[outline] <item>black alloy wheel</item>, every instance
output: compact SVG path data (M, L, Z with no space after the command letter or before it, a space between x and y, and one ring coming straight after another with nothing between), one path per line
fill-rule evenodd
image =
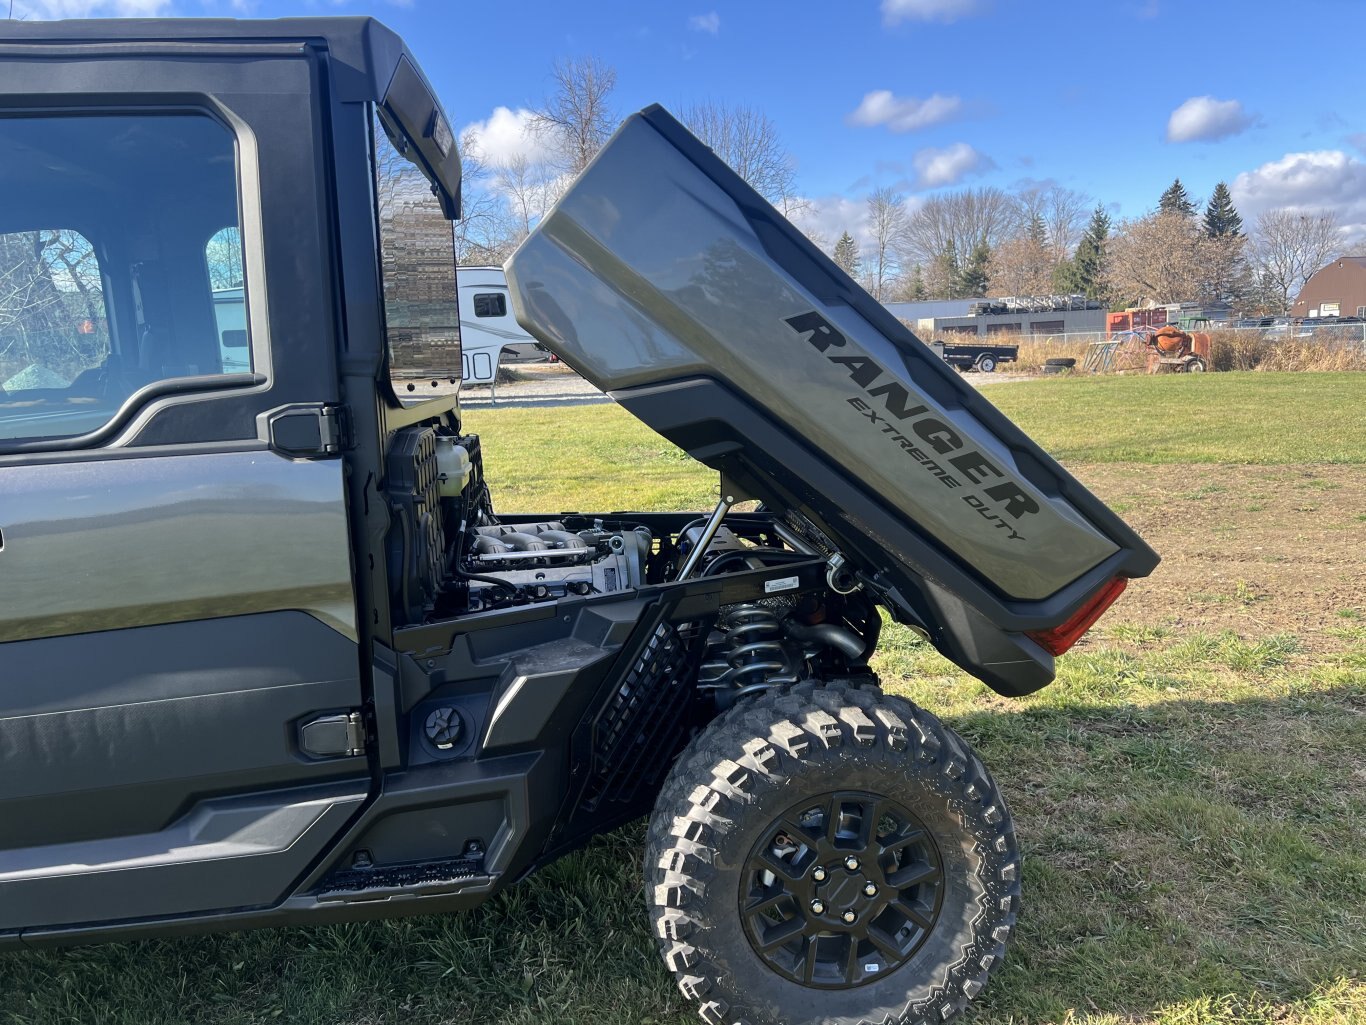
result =
M870 983L906 963L933 929L939 910L944 870L932 837L918 819L894 801L866 792L839 792L800 803L773 824L751 854L741 880L740 909L746 933L756 953L777 973L804 985L825 988L846 988Z

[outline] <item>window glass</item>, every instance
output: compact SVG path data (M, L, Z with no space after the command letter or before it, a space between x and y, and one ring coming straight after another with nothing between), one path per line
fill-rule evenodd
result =
M501 293L481 293L474 296L474 308L476 317L504 317L507 312L505 296Z
M240 230L235 226L225 226L210 236L205 248L205 260L213 296L215 321L219 344L220 362L225 372L248 372L252 367L247 333L242 243Z
M106 424L136 391L161 380L250 371L238 214L234 138L220 123L201 115L0 117L0 282L0 440L83 435Z
M453 224L445 218L431 184L420 169L397 149L377 112L374 127L376 194L387 348L391 383L400 401L421 401L435 396L457 394L461 382L461 355Z
M90 241L72 229L58 228L0 233L0 387L7 396L64 389L85 372L104 364L110 349L101 270Z

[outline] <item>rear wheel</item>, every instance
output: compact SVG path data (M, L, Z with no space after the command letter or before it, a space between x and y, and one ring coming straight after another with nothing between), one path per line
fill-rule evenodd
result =
M709 726L679 758L657 801L646 852L647 898L662 951L682 990L707 1022L752 1024L941 1022L966 1006L1000 962L1019 906L1019 857L1009 811L989 774L965 742L927 712L865 684L845 681L763 695L741 704Z
M979 372L986 373L991 373L995 371L997 367L997 362L994 356L987 354L983 354L977 361L976 365Z

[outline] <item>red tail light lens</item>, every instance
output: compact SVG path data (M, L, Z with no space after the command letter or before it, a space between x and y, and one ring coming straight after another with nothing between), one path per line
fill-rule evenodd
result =
M1046 630L1026 632L1029 637L1054 656L1061 655L1073 646L1120 596L1127 586L1128 578L1116 576L1099 591L1068 620L1059 626Z

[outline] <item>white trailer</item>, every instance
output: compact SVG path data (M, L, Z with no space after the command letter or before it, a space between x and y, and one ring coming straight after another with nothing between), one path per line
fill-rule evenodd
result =
M546 351L516 322L511 309L505 275L501 267L459 267L457 273L462 359L462 379L465 384L493 384L501 360L516 362L548 357ZM224 372L250 370L243 290L240 286L214 291L214 307L218 328L221 358Z
M536 341L519 326L512 313L505 274L501 267L460 267L457 271L462 357L462 377L465 384L493 384L501 358L515 361L545 356Z

